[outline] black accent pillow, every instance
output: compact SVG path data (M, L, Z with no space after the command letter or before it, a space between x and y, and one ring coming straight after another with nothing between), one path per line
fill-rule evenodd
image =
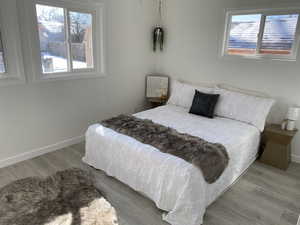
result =
M192 105L190 110L189 113L206 117L211 118L215 117L214 116L215 107L220 96L219 94L208 94L200 92L197 90L195 90L195 93Z

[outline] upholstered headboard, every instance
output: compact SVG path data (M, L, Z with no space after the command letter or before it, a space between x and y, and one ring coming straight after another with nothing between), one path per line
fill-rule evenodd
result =
M192 82L180 79L177 80L180 82L185 83L196 86L199 86L213 88L220 88L224 89L241 93L245 94L252 95L259 97L267 98L271 98L271 96L265 93L257 91L246 89L245 89L228 84L224 83L219 83L221 84L216 83L202 82ZM172 81L174 81L173 79Z
M200 86L204 87L213 88L217 87L217 83L200 82L193 82L187 81L180 79L176 80L179 81L179 82L189 84L195 86ZM172 81L174 81L173 79Z
M265 93L251 90L245 89L244 89L237 87L227 84L218 84L217 87L228 90L237 92L249 95L253 95L259 97L267 98L271 98L271 96Z

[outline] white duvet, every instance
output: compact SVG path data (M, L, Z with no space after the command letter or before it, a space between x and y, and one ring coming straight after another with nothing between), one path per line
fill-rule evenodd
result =
M175 128L178 132L187 133L204 139L210 142L222 143L226 147L231 161L221 177L215 183L211 184L206 183L200 170L189 163L181 159L168 154L162 153L154 147L143 144L128 136L121 134L97 124L90 126L86 134L86 154L83 161L97 169L105 171L108 175L116 178L154 201L157 207L167 212L164 216L163 219L173 225L198 225L202 224L206 207L209 205L245 171L254 160L257 154L260 137L260 133L257 128L248 124L224 118L217 117L214 119L209 119L187 113L187 109L171 105L161 107L136 114L134 115L140 118L149 119L155 122L170 127Z

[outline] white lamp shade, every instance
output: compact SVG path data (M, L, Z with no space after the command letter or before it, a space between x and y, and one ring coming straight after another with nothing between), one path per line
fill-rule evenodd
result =
M300 108L296 107L290 107L287 114L287 119L290 120L297 121L299 119L300 113Z
M146 97L151 98L160 98L164 96L167 97L168 94L169 78L164 76L160 76L150 75L151 76L147 76L147 86Z

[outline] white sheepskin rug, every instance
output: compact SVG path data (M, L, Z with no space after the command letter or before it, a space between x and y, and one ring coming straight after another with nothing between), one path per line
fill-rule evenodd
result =
M0 225L118 225L118 221L116 211L111 205L94 186L91 178L87 172L79 169L72 169L59 172L50 177L43 179L36 177L28 178L16 181L0 189Z

